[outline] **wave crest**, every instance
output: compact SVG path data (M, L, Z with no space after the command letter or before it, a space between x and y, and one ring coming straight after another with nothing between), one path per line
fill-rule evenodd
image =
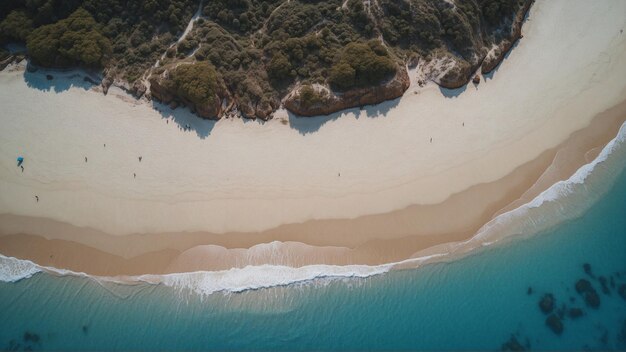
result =
M343 278L363 278L384 273L389 270L390 265L373 266L359 265L338 266L334 265L313 265L295 268L286 266L268 265L261 265L257 266L247 266L243 268L234 268L222 271L203 271L186 273L159 275L142 275L137 278L142 281L152 283L161 283L167 286L182 289L187 289L200 294L210 294L216 292L239 292L277 286L282 286L311 281L324 278L338 279Z
M600 197L600 193L587 188L585 182L598 165L608 160L609 156L621 147L626 139L626 122L621 127L616 137L607 144L593 161L582 166L568 180L556 182L529 202L505 213L499 215L483 226L472 238L465 242L446 245L444 252L407 259L403 261L375 266L363 265L310 265L299 267L293 267L278 265L265 265L249 266L220 271L203 271L158 275L147 275L124 277L96 277L61 269L39 266L29 261L17 259L0 255L0 281L13 282L28 278L41 271L59 275L69 275L93 278L102 281L122 283L126 282L160 284L179 289L187 289L199 294L210 294L216 292L238 292L313 281L320 279L362 278L382 274L396 268L415 267L450 256L468 252L476 248L494 243L501 239L524 232L525 226L533 226L533 232L537 233L543 227L553 224L557 219L537 220L528 214L535 209L552 204L564 207L560 202L564 198L580 193L587 201L575 211L573 216L587 209ZM273 249L278 243L270 243L266 249Z
M41 271L41 269L35 264L29 261L4 256L0 255L0 281L5 282L16 282L23 279L29 278L33 275Z

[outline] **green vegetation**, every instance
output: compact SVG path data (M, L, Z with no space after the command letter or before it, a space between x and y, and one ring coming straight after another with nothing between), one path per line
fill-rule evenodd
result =
M91 13L98 22L104 25L103 32L113 43L113 51L110 67L113 71L121 73L126 80L133 82L151 68L176 38L175 36L183 31L198 5L197 0L138 0L134 1L116 0L84 0L81 6Z
M218 88L218 79L217 74L213 66L205 62L191 64L184 64L179 66L170 72L171 80L178 95L190 101L195 104L202 104L214 101Z
M292 69L291 64L286 56L282 52L278 52L277 54L273 56L269 63L268 69L268 73L270 77L277 81L283 81L291 77Z
M307 108L319 104L324 103L327 97L326 91L318 92L312 87L309 85L304 85L299 91L299 100L302 107Z
M494 25L498 25L502 23L502 21L508 18L511 18L511 14L521 5L519 0L484 0L483 3L482 8L485 18L489 24Z
M392 77L409 58L448 55L459 61L457 67L473 67L486 53L486 49L507 37L511 20L527 0L378 0L374 2L359 0L209 0L203 1L202 16L184 40L175 43L200 4L198 0L4 0L0 4L0 45L15 41L26 42L29 53L37 63L50 66L104 66L107 74L132 83L140 77L178 67L171 75L181 95L190 100L205 99L217 81L221 82L246 116L254 115L256 109L279 106L281 98L297 84L302 85L300 97L303 104L317 104L321 98L312 86L317 83L341 91L377 85ZM191 83L183 82L179 77L187 77ZM153 69L158 60L161 67Z
M29 18L25 12L20 10L14 10L0 23L0 40L9 41L25 42L28 36L33 31L33 20Z
M206 6L203 9L203 14L219 25L232 31L240 33L250 33L259 29L272 11L283 1L280 0L214 0L205 2Z
M27 48L34 61L46 66L60 66L83 65L91 67L98 67L103 65L111 52L111 44L108 38L104 37L100 31L100 27L85 9L78 9L66 19L60 21L53 24L41 26L32 32L27 38Z
M345 47L338 62L332 66L329 80L332 87L340 91L344 91L352 88L376 85L389 78L396 72L396 65L389 55L386 48L377 41L373 40L366 44L358 43L352 43Z
M110 71L132 83L154 64L167 49L175 39L175 35L182 31L198 6L197 0L138 0L134 1L114 0L4 0L0 2L0 45L14 41L25 42L31 31L51 24L57 25L79 9L86 10L97 23L92 32L96 32L110 40L110 53L104 52L106 58L98 64L103 64ZM31 48L44 44L39 54L42 58L39 64L58 66L93 65L96 48L105 49L105 43L98 40L94 46L78 38L81 37L95 39L96 35L84 29L76 30L66 26L59 25L42 29L35 38L40 41L27 47ZM68 30L75 32L71 39L74 48L71 52L59 54L54 60L50 59L58 44L42 43L43 37L58 38L63 36L62 32Z

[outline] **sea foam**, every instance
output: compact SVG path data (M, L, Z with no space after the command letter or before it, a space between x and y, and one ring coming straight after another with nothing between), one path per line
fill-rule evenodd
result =
M295 268L286 266L266 265L248 266L242 268L234 268L227 270L211 272L207 271L160 275L148 275L138 276L139 280L153 283L158 282L170 287L187 289L200 294L210 294L216 292L239 292L277 286L282 286L311 281L324 278L332 279L351 278L363 278L384 273L389 270L390 265L373 266L359 265L338 266L334 265L313 265Z
M515 209L500 215L484 226L487 226L493 222L497 222L513 216L520 216L523 211L530 209L537 208L549 202L555 202L576 192L578 186L584 184L587 179L592 173L598 165L606 161L611 154L623 145L624 140L626 140L626 122L620 128L616 137L609 142L601 151L597 157L591 162L580 167L572 176L565 180L557 182L541 193L529 202Z
M576 192L578 186L583 185L598 165L606 161L612 153L622 146L626 136L626 122L621 127L616 137L607 144L593 161L580 167L569 179L557 182L526 204L498 216L483 226L472 238L467 241L453 245L447 253L439 253L376 266L360 265L339 266L335 265L311 265L300 267L292 267L276 265L262 265L218 271L204 271L158 275L147 275L124 277L97 277L62 269L39 266L29 261L17 259L0 255L0 281L13 282L28 278L40 271L61 275L91 277L99 281L122 283L127 282L142 282L152 284L159 284L178 289L185 289L200 294L209 294L217 292L238 292L313 281L321 279L363 278L385 273L401 264L412 264L416 267L422 263L434 261L455 253L457 248L471 244L476 244L474 248L494 243L498 240L489 241L489 237L495 232L526 216L528 211L550 203L557 202Z
M7 282L16 282L23 279L29 278L33 275L41 271L37 265L29 261L4 256L0 254L0 281Z

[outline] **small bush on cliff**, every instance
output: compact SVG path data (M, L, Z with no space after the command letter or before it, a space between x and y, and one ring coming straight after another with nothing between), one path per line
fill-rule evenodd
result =
M385 47L375 40L368 43L352 43L345 47L337 63L331 69L329 81L333 88L340 91L344 91L352 88L372 86L376 85L389 78L396 72L396 65L390 57Z
M196 104L200 104L213 103L218 89L218 78L214 67L207 62L200 62L186 65L184 64L179 66L171 72L171 78L178 95Z
M323 103L327 100L327 95L326 91L318 92L312 87L309 85L304 85L299 91L299 97L300 105L305 108L308 108L314 105Z
M83 65L91 67L97 67L102 66L111 53L111 43L100 31L100 27L89 13L82 9L78 9L67 18L56 23L39 27L28 36L27 45L28 51L35 62L45 66L60 66Z

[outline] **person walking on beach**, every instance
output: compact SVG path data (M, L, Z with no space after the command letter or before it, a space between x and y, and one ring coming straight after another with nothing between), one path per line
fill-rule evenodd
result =
M36 195L35 194L36 202L40 201L39 200L39 197Z
M134 178L136 178L136 173L133 173Z
M142 156L139 156L138 159L140 163L142 160Z
M85 158L85 162L87 163L88 162L88 158L86 156Z
M430 143L432 143L432 136L430 139Z

